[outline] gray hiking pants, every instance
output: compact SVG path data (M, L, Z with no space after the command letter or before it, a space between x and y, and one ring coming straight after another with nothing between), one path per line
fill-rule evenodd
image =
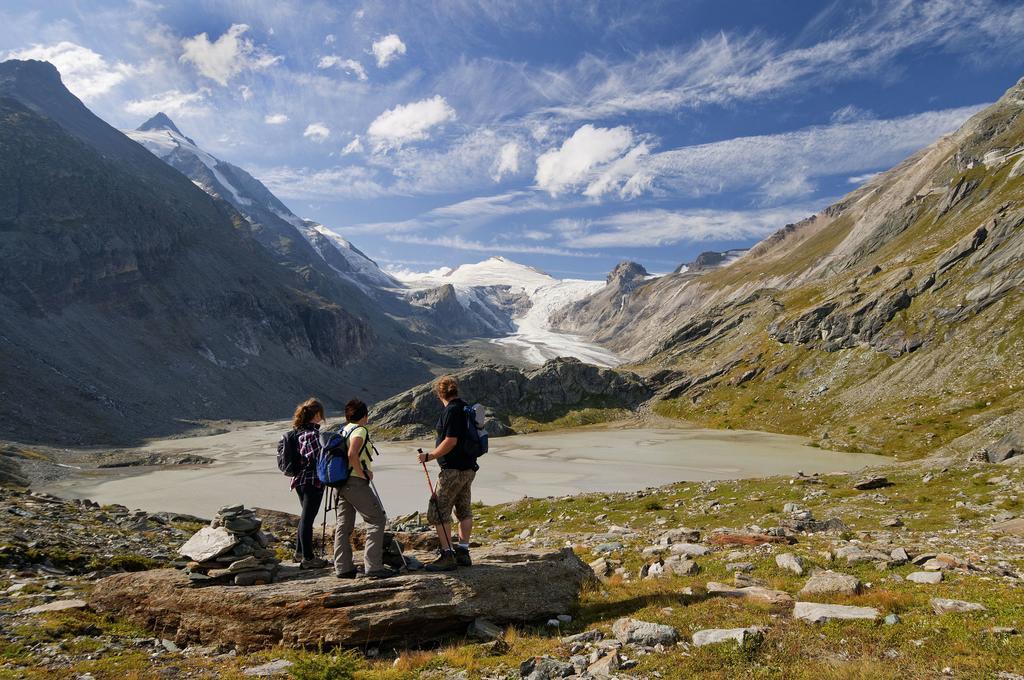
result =
M338 491L338 524L335 531L334 550L334 563L336 573L344 573L353 570L353 560L351 539L357 511L367 525L364 554L364 571L368 573L382 569L383 539L386 521L385 513L367 480L352 475Z

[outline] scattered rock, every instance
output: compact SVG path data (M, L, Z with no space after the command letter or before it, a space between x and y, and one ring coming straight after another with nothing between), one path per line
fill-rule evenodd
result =
M937 584L941 582L943 577L941 571L935 571L931 572L913 572L906 577L906 580L916 583L923 584Z
M896 614L892 613L887 615L884 619L884 625L895 625L901 622L900 617Z
M691 543L675 543L670 546L670 552L674 554L695 557L707 555L710 551L710 549L702 545Z
M244 676L255 677L268 677L287 676L289 673L289 669L293 666L293 662L285 659L278 659L264 664L245 668L242 672Z
M980 611L987 611L987 609L983 604L957 600L940 598L932 598L929 603L936 614L955 613L968 613Z
M657 541L662 545L673 545L679 543L697 543L700 539L700 531L684 527L680 527L663 532Z
M78 599L70 599L68 600L59 600L29 608L22 611L23 614L36 614L50 612L56 612L77 609L85 609L89 606L84 600Z
M797 601L794 606L793 617L813 623L823 623L833 620L876 620L880 614L876 608L806 602Z
M652 647L658 644L669 645L675 644L678 639L678 634L675 628L667 625L652 623L629 618L620 618L612 625L612 631L618 641L624 644L637 644Z
M467 631L467 636L472 638L489 641L500 638L504 635L503 629L485 618L476 618L470 625Z
M733 587L717 582L708 582L706 586L708 597L733 597L775 606L787 606L793 603L793 597L787 592L759 586L739 587Z
M885 476L878 476L876 475L863 478L854 483L853 488L859 490L871 490L890 486L891 484Z
M695 632L692 637L693 645L697 647L712 644L716 644L729 641L734 641L741 646L750 641L755 640L760 640L764 634L764 628L756 626L755 627L724 629L708 629Z
M791 544L796 542L796 539L788 536L779 536L746 532L716 531L710 535L709 540L712 544L722 546L750 546L766 544Z
M803 559L793 553L784 553L776 556L776 563L779 567L792 572L799 576L804 574Z
M992 463L1000 463L1010 458L1024 455L1024 436L1016 432L1009 432L993 444L985 448L984 452L988 461Z
M837 594L852 595L860 592L862 586L860 580L856 576L830 571L819 571L812 575L797 595L804 597L829 594Z
M588 666L587 671L591 676L598 678L610 677L620 669L621 665L621 659L617 650L613 650Z
M520 676L526 680L551 680L568 677L575 674L575 667L571 664L545 656L529 658L520 665Z

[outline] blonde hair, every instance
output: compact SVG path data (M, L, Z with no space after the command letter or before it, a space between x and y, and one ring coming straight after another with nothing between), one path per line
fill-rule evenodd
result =
M446 400L450 400L458 396L458 383L456 379L453 375L444 375L436 380L434 386L434 391L438 397Z

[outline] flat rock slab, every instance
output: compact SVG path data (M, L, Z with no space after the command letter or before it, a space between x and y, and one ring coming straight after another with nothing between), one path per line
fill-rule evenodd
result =
M726 584L715 582L707 582L706 587L708 597L732 597L779 607L786 607L792 605L793 597L787 592L760 586L733 587Z
M652 647L658 644L669 645L675 644L678 639L678 634L675 628L667 625L643 621L630 618L620 618L612 625L612 631L617 640L624 644L637 644Z
M726 532L714 532L708 538L709 542L715 545L722 546L750 546L766 544L792 544L797 542L795 538L784 536L778 536L754 533L742 532Z
M708 629L695 632L692 637L693 645L698 647L711 644L715 644L732 641L737 643L742 646L747 640L755 640L763 637L764 632L764 628L756 626L755 627L724 629Z
M876 620L880 614L876 608L806 602L795 602L793 614L795 618L814 623L823 623L834 620Z
M936 614L955 613L970 613L982 611L987 611L986 607L979 603L940 598L934 598L930 600L931 607Z
M60 600L41 605L35 606L22 611L23 614L36 614L50 612L55 612L87 608L88 604L84 600L78 599L69 599L67 600Z
M923 584L937 584L941 582L943 578L941 571L935 571L933 572L913 572L906 577L906 580L916 583Z
M173 637L178 646L222 644L247 652L280 644L293 647L340 646L421 642L463 632L476 618L485 617L497 625L540 622L575 610L582 586L594 575L570 548L557 551L528 553L475 552L473 567L435 574L419 572L384 580L339 580L329 570L303 571L295 569L282 570L282 580L268 585L245 587L224 586L192 587L183 572L169 569L119 574L98 581L88 603L99 612L118 616L143 627Z
M827 594L855 594L861 591L862 583L856 576L835 572L829 570L813 574L798 594L802 596L811 596Z

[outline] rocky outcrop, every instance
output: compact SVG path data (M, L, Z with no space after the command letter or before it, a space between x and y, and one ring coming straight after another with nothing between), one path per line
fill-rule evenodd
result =
M653 390L637 374L592 366L575 359L561 358L549 361L539 368L525 371L509 366L486 366L457 373L461 396L470 403L481 403L488 409L489 429L496 435L509 434L509 419L516 415L543 422L553 420L571 410L589 407L635 408L653 394ZM427 383L378 404L371 410L370 417L377 427L396 431L397 437L412 438L432 434L441 406L432 390L432 384Z
M408 298L414 305L429 310L450 340L475 337L497 337L514 332L515 328L512 318L526 311L530 304L529 297L521 291L516 291L510 286L478 286L459 291L450 283L438 287L409 293Z
M545 620L575 610L582 585L594 576L588 567L569 549L543 553L474 553L474 567L449 573L415 573L378 581L365 579L343 580L331 575L282 569L281 581L268 585L243 588L224 586L189 588L183 573L168 569L111 576L98 582L88 601L97 611L117 616L172 638L180 647L189 644L217 644L248 651L282 645L293 647L358 646L372 643L409 645L463 632L480 616L496 624L527 624Z

